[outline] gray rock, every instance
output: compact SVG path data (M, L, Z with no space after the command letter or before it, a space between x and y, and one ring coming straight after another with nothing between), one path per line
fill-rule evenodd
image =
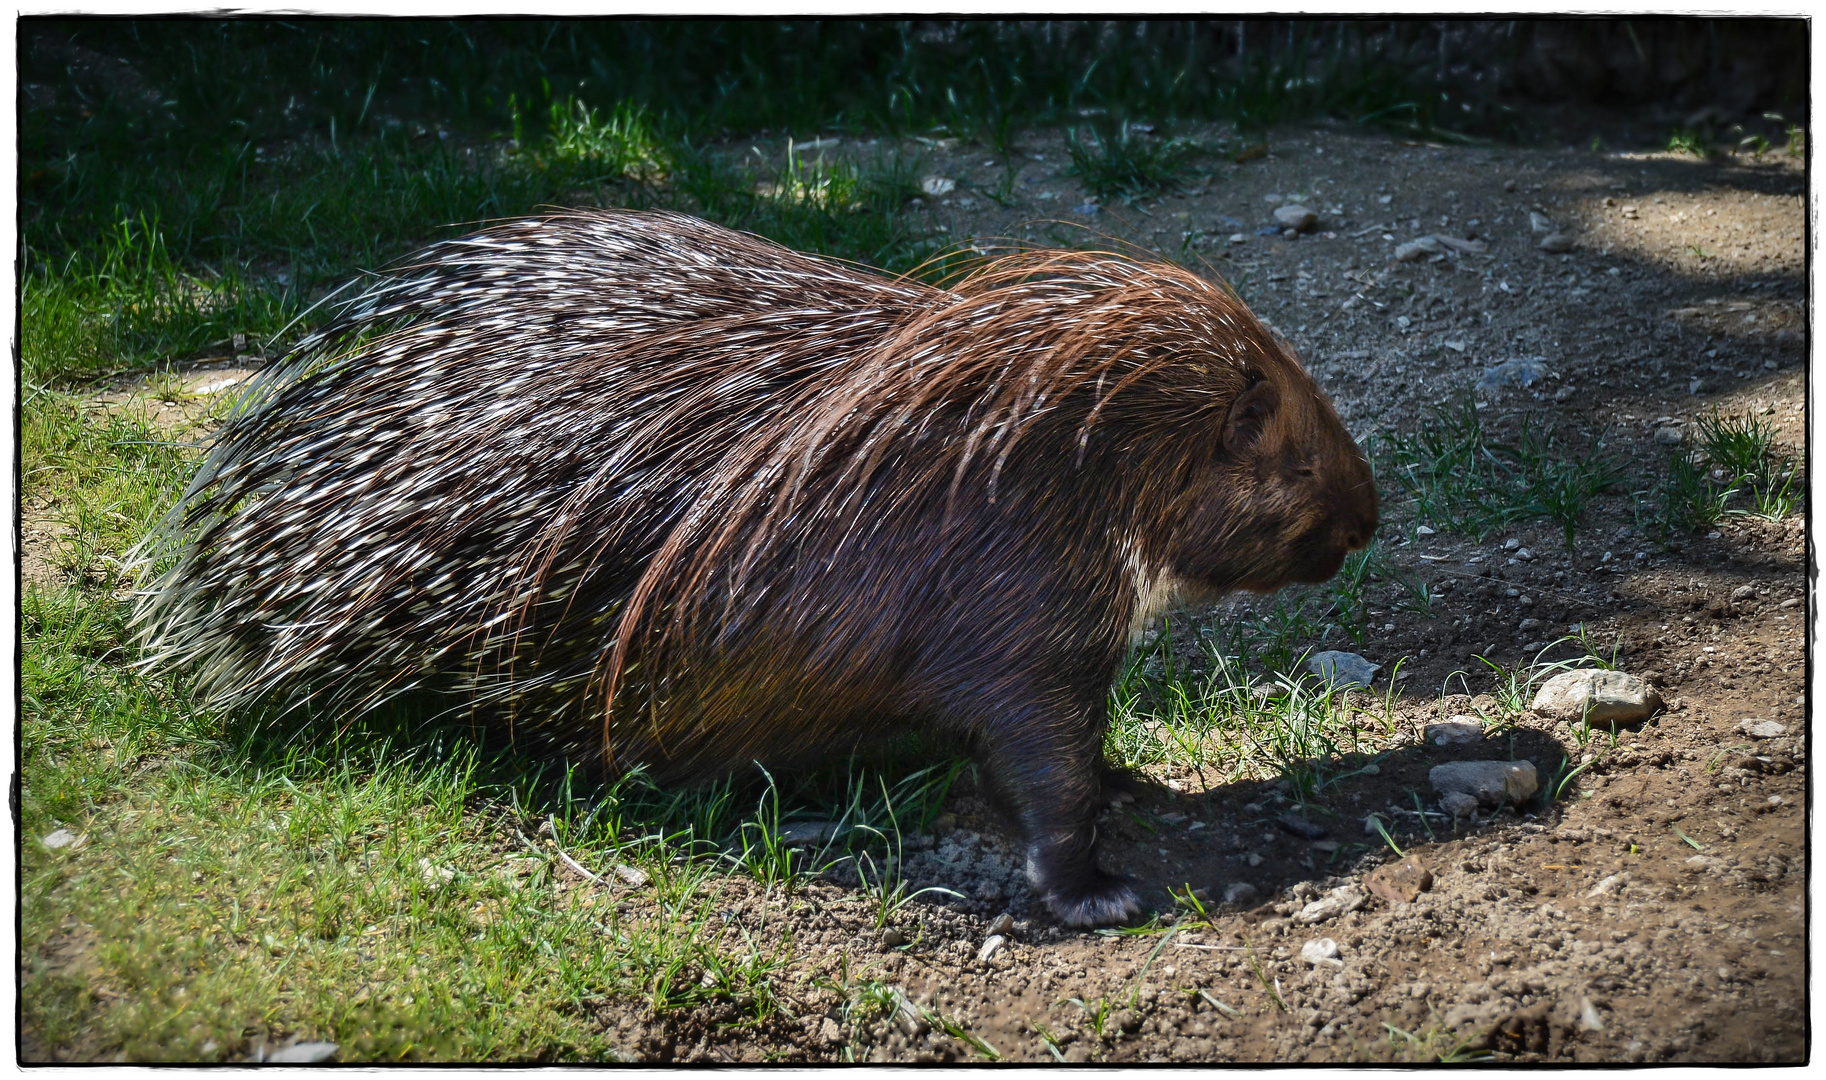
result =
M1241 244L1246 243L1248 238L1244 233L1231 233L1228 238L1228 242L1232 244Z
M1477 385L1478 390L1489 392L1509 387L1529 387L1547 375L1547 365L1545 356L1511 358L1486 368L1480 376Z
M1427 256L1438 254L1442 251L1442 246L1436 238L1430 235L1420 237L1414 240L1397 246L1394 253L1394 258L1401 262L1415 261Z
M1695 378L1689 381L1688 394L1698 396L1712 392L1713 386L1711 382L1702 378Z
M1744 734L1756 739L1770 739L1779 737L1787 733L1787 726L1772 720L1762 720L1754 718L1745 718L1738 723L1737 729Z
M1533 797L1539 787L1535 766L1529 760L1511 761L1484 761L1450 762L1434 767L1428 774L1434 789L1441 794L1459 793L1471 796L1485 806L1495 806L1505 802L1516 806Z
M1303 205L1291 204L1278 207L1273 211L1276 221L1282 225L1302 232L1309 231L1316 227L1318 219L1315 212Z
M1680 445L1684 439L1684 434L1682 428L1672 425L1659 427L1655 430L1653 436L1653 441L1659 445L1671 447Z
M1470 816L1479 806L1478 800L1473 796L1460 792L1452 792L1442 795L1439 801L1442 809L1455 818L1462 818Z
M1237 907L1247 907L1255 903L1259 897L1259 891L1253 884L1246 882L1234 882L1226 886L1222 895L1225 904Z
M957 186L954 179L937 176L928 176L921 181L921 189L926 195L934 197L950 194Z
M1741 602L1754 599L1758 593L1754 585L1746 584L1740 586L1731 593L1730 598L1732 602Z
M1551 219L1538 211L1531 211L1529 215L1531 231L1537 234L1551 234L1555 232L1555 226Z
M1327 937L1305 941L1300 950L1300 957L1312 966L1330 966L1342 968L1343 964L1339 958L1339 948L1335 940Z
M1484 726L1472 716L1454 716L1446 722L1426 725L1424 739L1428 744L1442 746L1474 743L1482 740L1484 736Z
M1000 951L1007 943L1007 937L1002 934L992 934L985 941L977 953L978 963L985 963Z
M612 873L621 881L631 887L639 888L645 886L650 880L649 876L645 871L625 863L616 863L612 869Z
M896 948L906 943L906 937L902 931L894 927L886 927L881 933L880 941L883 948L888 949Z
M1639 722L1648 718L1664 706L1661 697L1641 679L1624 673L1599 669L1580 669L1555 675L1539 688L1531 705L1532 711L1572 723L1588 717L1590 723L1612 726Z
M1308 671L1320 676L1326 682L1339 689L1368 688L1380 665L1371 663L1361 656L1354 653L1333 650L1321 652L1309 657L1306 664Z
M780 840L786 847L800 847L826 843L835 838L840 830L839 823L828 821L807 821L788 823L780 829Z
M312 1064L327 1061L339 1050L339 1044L332 1042L312 1041L314 1042L302 1042L276 1050L265 1056L265 1063L286 1064Z
M988 934L992 936L997 935L1007 936L1012 934L1014 929L1014 919L1010 913L1002 913L993 920L988 928Z
M1550 234L1543 238L1537 246L1541 251L1554 254L1570 252L1574 245L1573 239L1568 235L1556 232Z

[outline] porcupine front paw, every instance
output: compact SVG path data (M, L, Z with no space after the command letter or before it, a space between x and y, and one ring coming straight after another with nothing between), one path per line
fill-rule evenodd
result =
M1046 889L1043 894L1050 909L1064 925L1075 928L1086 928L1127 922L1140 914L1141 905L1133 883L1128 879L1105 874L1099 871L1072 885Z

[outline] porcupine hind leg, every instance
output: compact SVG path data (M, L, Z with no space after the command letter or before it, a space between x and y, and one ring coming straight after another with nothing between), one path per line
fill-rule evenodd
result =
M1104 872L1097 864L1095 818L1105 800L1101 793L1101 725L1103 704L1100 698L1094 706L1083 708L1068 724L1008 722L1007 717L984 737L984 762L1017 812L1027 839L1027 876L1057 917L1068 926L1085 927L1124 922L1140 914L1140 902L1132 881Z

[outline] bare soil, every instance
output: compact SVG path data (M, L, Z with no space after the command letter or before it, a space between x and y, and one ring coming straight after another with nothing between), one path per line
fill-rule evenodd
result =
M1332 785L1304 814L1324 835L1308 839L1279 824L1296 806L1284 786L1254 782L1207 787L1193 774L1150 775L1136 804L1108 810L1100 826L1108 868L1134 875L1171 921L1170 889L1194 888L1212 904L1209 925L1168 935L1071 933L1053 926L1023 880L1014 840L988 802L962 787L933 832L908 839L911 881L962 891L963 900L909 905L893 923L907 943L884 947L865 898L838 878L772 897L744 879L723 884L727 927L791 929L796 960L783 981L786 1009L759 1028L730 1026L734 1005L658 1015L614 1001L596 1007L629 1059L651 1061L1054 1061L1173 1062L1404 1060L1487 1053L1504 1062L1802 1062L1807 1055L1805 633L1809 617L1803 521L1741 519L1661 545L1642 535L1627 495L1601 498L1568 552L1556 526L1541 521L1477 543L1447 532L1415 537L1395 505L1382 542L1441 594L1429 617L1381 610L1362 653L1388 670L1403 659L1395 734L1373 747L1376 771ZM1416 423L1506 358L1544 356L1548 375L1530 387L1481 394L1486 422L1498 428L1529 412L1604 429L1646 489L1664 466L1654 429L1720 411L1760 415L1797 454L1805 448L1805 178L1797 161L1432 146L1323 126L1274 133L1268 155L1238 165L1219 160L1189 191L1088 213L1058 135L1025 137L1006 206L990 198L1004 167L982 146L928 144L924 172L956 183L925 211L952 236L1089 243L1082 226L1221 274L1296 347L1358 435ZM1662 692L1667 710L1637 729L1577 747L1567 726L1524 712L1512 733L1477 746L1428 746L1422 725L1468 710L1495 686L1473 655L1516 665L1529 642L1578 624ZM1436 811L1427 770L1445 760L1524 757L1544 766L1595 754L1565 800L1456 821ZM1364 875L1397 859L1362 823L1371 810L1389 816L1396 841L1430 871L1430 888L1399 904L1363 890ZM848 1008L832 986L877 979L905 993L922 1018ZM1488 250L1394 262L1396 245L1427 233L1483 240ZM1297 238L1258 234L1290 194L1320 214L1318 229ZM1349 886L1356 908L1306 925L1294 919L1310 901ZM1529 213L1542 213L1575 239L1567 254L1541 252ZM26 508L27 577L56 529ZM1309 964L1300 947L1319 937L1336 941L1337 963ZM1006 946L979 959L993 919L1013 916ZM1748 717L1786 724L1783 736L1754 740L1738 727ZM978 1043L933 1028L925 1010L948 1019ZM1220 902L1238 882L1254 888L1254 901ZM1537 556L1522 560L1502 546L1512 535Z

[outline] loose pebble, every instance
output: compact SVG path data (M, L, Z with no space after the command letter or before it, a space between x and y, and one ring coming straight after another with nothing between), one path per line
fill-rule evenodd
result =
M1246 882L1235 882L1226 886L1222 895L1224 904L1239 907L1247 907L1254 904L1259 899L1259 891L1253 884Z
M1277 207L1273 213L1275 218L1282 226L1303 232L1310 231L1316 227L1318 219L1315 212L1303 205L1291 204Z
M1365 888L1372 894L1396 907L1411 902L1420 894L1429 890L1433 882L1432 874L1416 855L1409 855L1398 862L1379 867L1364 876L1363 881Z
M1744 734L1759 740L1777 738L1787 733L1787 726L1776 721L1751 718L1744 718L1737 724L1737 729Z
M1308 925L1328 920L1361 907L1367 897L1352 886L1346 885L1335 889L1301 908L1292 918L1295 923Z
M1440 804L1443 810L1455 818L1469 817L1479 806L1478 800L1473 796L1459 792L1448 792L1440 798Z
M1424 738L1428 744L1440 746L1469 744L1481 741L1484 736L1484 729L1481 723L1469 716L1454 716L1448 722L1429 724L1425 727Z
M987 932L990 936L1007 936L1012 935L1014 927L1014 917L1009 913L1004 912L996 917L989 925Z
M1315 654L1308 659L1306 664L1307 670L1337 688L1369 688L1375 673L1382 666L1370 662L1358 654L1342 651L1330 650Z
M977 953L977 958L980 964L986 962L1000 951L1008 941L1007 936L1000 934L994 934L987 938Z
M1306 840L1317 840L1327 836L1327 829L1296 814L1286 814L1276 819L1276 823L1285 830Z
M1483 805L1496 806L1505 802L1511 805L1518 805L1533 797L1539 787L1535 766L1528 760L1511 761L1474 761L1445 763L1430 770L1429 778L1435 790L1443 795L1457 793L1470 796Z
M297 1043L291 1046L281 1048L265 1055L264 1059L265 1063L278 1064L312 1064L324 1062L333 1057L339 1048L339 1044L332 1042L314 1041Z
M1314 966L1331 966L1340 968L1344 966L1339 958L1339 948L1335 940L1327 937L1305 941L1300 950L1301 959Z
M1564 233L1552 233L1543 238L1537 246L1541 250L1546 253L1555 254L1570 252L1574 246L1573 239Z
M86 837L77 834L66 828L60 828L42 837L41 844L48 849L56 849L69 848L73 850L81 846Z
M1661 697L1641 679L1625 673L1598 669L1580 669L1555 675L1540 687L1530 708L1539 714L1575 723L1587 717L1590 723L1613 726L1644 721L1664 706Z
M1752 600L1757 596L1756 586L1746 584L1738 587L1731 593L1730 598L1732 602L1740 602Z
M921 189L926 195L934 197L942 196L950 193L955 189L956 183L954 179L938 176L927 176L921 183Z
M1655 429L1652 440L1659 445L1671 447L1680 445L1685 437L1682 428L1672 426L1666 426Z
M1544 356L1512 358L1486 368L1481 375L1476 386L1479 390L1490 392L1512 387L1527 388L1547 375L1546 360Z
M627 886L639 888L646 885L650 879L646 872L636 867L623 863L617 863L612 868L612 873Z
M883 948L888 949L896 948L905 944L907 939L902 931L894 927L887 927L881 933L880 941Z

